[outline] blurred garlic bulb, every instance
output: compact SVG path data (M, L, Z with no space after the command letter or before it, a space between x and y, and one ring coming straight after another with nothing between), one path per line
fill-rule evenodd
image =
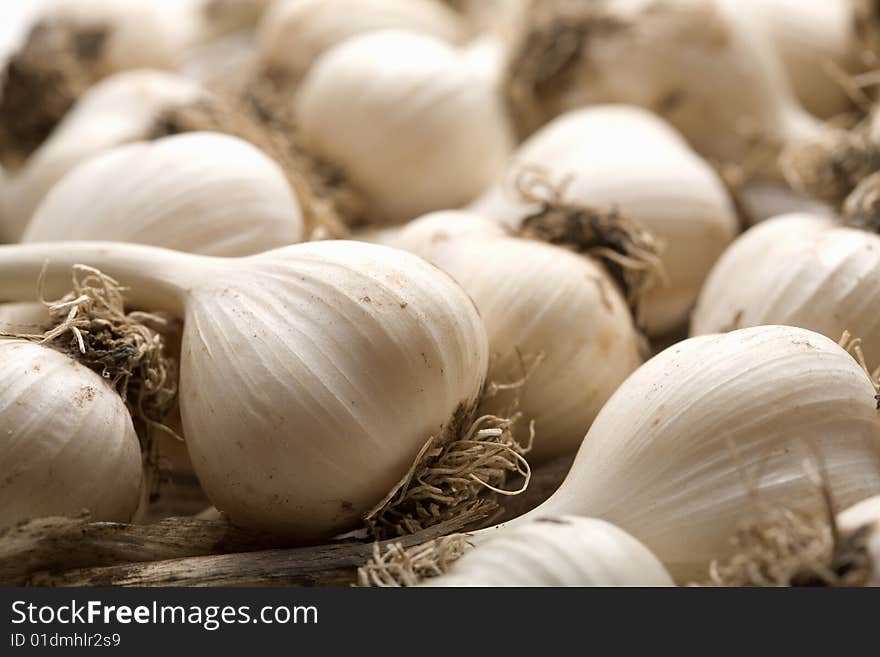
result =
M401 223L429 211L459 206L473 199L497 176L503 166L512 143L493 77L486 71L484 50L469 56L432 37L387 31L356 37L326 52L313 67L298 92L296 111L308 147L342 168L354 186L368 197L367 219L374 224Z
M77 166L54 187L36 211L22 238L23 242L36 242L95 239L142 243L195 253L230 256L247 255L298 242L303 239L303 224L300 208L280 167L266 155L243 140L221 134L196 132L115 147Z
M119 144L145 138L162 112L168 108L193 102L204 96L205 92L196 83L174 74L149 70L139 70L114 75L97 84L81 97L49 138L28 160L24 167L15 173L10 172L0 189L0 241L18 241L33 212L54 184L79 163L95 154Z
M520 135L527 135L553 117L575 107L612 102L638 105L656 112L673 124L703 156L725 164L736 164L750 174L779 175L775 160L781 145L815 135L822 126L799 105L788 85L781 62L767 39L754 29L740 0L606 0L585 3L578 0L533 0L531 12L523 22L522 34L510 58L505 89Z
M119 395L97 374L62 354L44 346L20 340L0 339L0 461L3 465L3 476L0 480L0 527L42 516L76 514L86 507L92 520L129 521L138 505L142 478L140 447L129 412Z
M626 532L605 521L574 516L540 518L497 532L489 539L457 560L445 575L425 580L422 586L435 587L464 587L673 586L673 581L665 568L647 548Z
M0 97L0 161L13 170L21 166L27 158L50 134L76 99L98 80L117 72L139 68L173 69L178 65L189 38L186 21L178 20L176 13L150 0L54 0L46 9L30 33L25 43L8 61Z
M502 527L512 526L548 515L575 515L600 518L619 526L651 549L678 582L695 581L705 573L709 562L730 552L729 537L738 524L755 511L755 500L821 513L826 505L804 462L823 461L833 499L844 506L880 492L880 420L875 409L874 388L867 374L847 352L825 336L795 327L763 326L685 340L654 356L622 384L601 411L584 440L567 478L544 504ZM475 541L487 540L498 528L476 532Z
M875 301L880 299L880 236L851 228L840 227L828 218L809 214L792 214L771 219L747 231L728 248L707 278L692 319L691 333L698 335L763 324L785 324L810 329L837 341L845 330L860 339L869 364L880 358L880 318L874 310Z
M351 529L393 489L410 468L429 438L461 431L477 402L486 376L488 347L485 330L472 301L448 275L417 257L399 250L356 242L328 241L296 245L246 258L212 258L138 245L111 243L43 243L0 247L0 290L9 301L35 298L38 274L48 260L44 284L47 297L67 292L70 268L77 263L90 263L128 288L126 299L132 307L165 311L184 319L179 396L184 431L197 476L213 504L237 524L303 540L320 540Z
M262 67L265 73L282 82L295 83L305 75L312 64L324 51L353 37L374 31L398 29L417 34L422 34L453 43L463 40L465 33L464 25L452 10L437 0L277 0L265 15L258 28L258 45Z
M851 109L852 102L845 88L845 76L866 70L861 58L864 45L861 41L857 0L747 0L736 4L743 18L751 19L750 29L760 32L766 37L781 60L793 90L806 110L819 117L827 119Z
M523 386L488 397L482 404L482 411L502 416L515 397L524 418L535 423L535 441L528 460L533 464L576 450L597 413L618 386L640 364L638 335L626 304L613 281L597 261L555 246L512 236L496 223L472 213L449 211L430 214L408 224L389 244L414 252L449 273L473 299L487 330L492 358L488 376L490 383L505 384L525 378ZM519 425L525 432L528 422Z
M711 266L737 232L737 221L734 209L722 182L709 165L689 149L685 141L661 119L640 108L612 105L570 112L554 120L521 145L511 158L507 174L470 207L474 211L512 227L517 227L535 208L512 187L517 174L528 166L543 172L549 186L555 186L563 201L587 206L616 208L639 222L662 243L661 259L665 269L666 283L648 292L644 305L644 321L647 332L655 335L671 331L684 322Z
M880 587L880 496L874 496L858 503L838 514L837 519L838 530L845 541L849 541L853 546L862 551L868 562L867 566L871 574L866 582L867 586Z
M20 302L18 303L0 303L0 333L9 334L23 334L30 335L41 334L51 322L50 315L45 305L35 302Z

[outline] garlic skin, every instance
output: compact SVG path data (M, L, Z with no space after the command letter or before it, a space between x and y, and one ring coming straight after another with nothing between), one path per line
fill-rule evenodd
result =
M880 319L873 310L875 300L880 299L880 236L856 229L841 227L826 217L807 214L790 214L768 220L744 233L721 257L706 281L693 316L690 334L698 335L763 324L785 324L810 329L838 341L845 330L861 340L867 362L873 365L880 357Z
M821 131L821 124L800 106L788 84L782 64L766 38L752 26L753 19L742 10L742 0L605 0L583 5L582 12L589 20L580 38L582 54L553 79L519 80L535 57L528 47L513 58L508 91L521 134L528 134L549 119L573 108L602 103L623 103L637 105L658 113L679 130L702 156L719 162L748 166L750 172L780 178L775 158L781 145L812 137ZM555 80L564 90L553 95L537 93L538 110L517 101L518 95L553 86ZM538 7L552 15L554 4L541 2ZM761 147L755 147L755 134L761 135ZM529 18L524 29L528 32L535 21ZM560 3L575 8L577 3Z
M128 410L120 397L100 376L66 356L47 347L19 340L1 339L0 345L0 461L3 465L3 477L0 481L0 527L43 516L77 514L86 507L94 521L129 521L138 505L142 476L140 448Z
M463 41L465 29L460 20L450 8L436 0L277 0L266 13L258 26L257 35L259 55L264 70L270 75L287 79L294 83L300 80L324 51L353 37L380 30L398 30L430 36L451 43Z
M870 560L872 574L865 586L880 587L880 496L874 496L858 503L838 514L837 519L838 531L845 537L854 533L868 531L863 543Z
M51 318L48 310L45 305L35 302L21 302L17 303L0 303L0 333L37 335L42 333L51 322Z
M767 38L781 60L793 90L805 109L820 118L827 119L852 109L852 103L842 85L828 69L833 66L845 75L862 72L866 67L859 61L861 47L857 34L856 0L840 0L832 2L825 0L747 0L736 3L740 12L752 20L751 29L758 31Z
M510 227L516 227L536 208L521 199L512 185L517 173L525 166L539 167L554 184L565 186L561 191L565 202L602 208L616 208L639 222L663 243L661 257L667 279L647 294L644 306L645 330L652 335L667 333L684 323L708 271L738 230L736 215L731 201L720 179L710 166L692 151L678 134L659 117L639 108L616 105L605 105L570 112L554 120L523 143L513 155L506 174L469 208Z
M639 586L674 586L673 581L661 563L644 545L621 529L601 520L574 516L539 518L528 523L500 531L456 561L445 575L425 580L420 586L435 587L546 587Z
M207 93L197 84L176 74L144 69L117 74L98 83L85 93L40 148L32 154L23 168L14 173L9 172L0 189L0 241L17 242L34 211L47 193L64 175L82 161L113 146L144 138L161 112L169 107L195 101Z
M821 452L834 499L843 506L880 492L880 420L875 409L874 388L867 375L849 354L825 336L795 327L763 326L685 340L658 354L628 378L605 405L588 432L564 483L545 503L506 526L549 515L575 515L600 518L619 526L650 548L678 582L698 581L711 561L731 553L730 536L740 522L756 512L755 500L821 513L825 504L804 463L814 463ZM490 537L497 528L477 532L478 541Z
M435 38L385 30L357 37L327 51L313 66L296 95L296 113L307 143L315 152L343 168L353 185L368 198L367 221L379 224L398 224L430 211L460 206L476 197L501 171L511 146L511 138L497 92L496 79L479 63L487 61L478 55L457 51Z
M479 399L488 366L488 340L474 303L448 275L414 255L394 249L357 242L329 241L296 245L246 258L211 258L139 245L112 243L43 243L0 247L0 285L7 300L34 299L36 280L46 260L45 294L60 294L68 287L70 266L88 262L130 289L126 300L134 307L166 311L184 318L180 371L180 407L187 444L198 477L211 502L237 524L304 541L319 541L358 526L361 517L379 502L409 470L428 438L455 429Z
M523 368L531 369L523 388L486 398L480 412L507 416L511 402L519 396L518 410L524 415L517 428L520 441L527 440L529 421L535 421L535 441L528 457L533 466L558 455L575 451L599 410L624 379L640 365L638 334L625 301L604 268L592 259L543 242L514 237L496 223L470 212L449 211L432 213L407 224L389 244L414 252L449 273L473 299L487 330L492 357L487 381L503 384L523 379Z
M195 253L229 256L247 255L301 241L304 233L301 210L282 170L274 161L248 142L223 134L194 132L116 147L79 165L56 184L36 211L22 238L22 242L36 242L95 239L142 243Z

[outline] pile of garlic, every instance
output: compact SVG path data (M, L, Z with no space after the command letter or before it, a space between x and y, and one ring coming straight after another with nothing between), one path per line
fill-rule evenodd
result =
M90 521L153 522L176 481L189 480L222 521L271 545L320 546L341 536L363 541L432 535L409 549L391 541L351 578L363 586L473 586L878 585L880 578L880 348L880 126L870 83L880 55L879 23L872 3L775 0L495 0L488 2L425 0L49 0L7 56L0 86L0 529L52 516L88 515Z

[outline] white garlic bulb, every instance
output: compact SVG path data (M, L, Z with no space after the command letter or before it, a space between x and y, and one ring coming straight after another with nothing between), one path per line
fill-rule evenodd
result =
M870 575L865 585L875 587L880 586L880 496L875 496L864 500L841 512L837 517L838 530L844 538L849 537L856 533L860 534L857 544L862 545L869 561Z
M624 531L605 521L574 516L538 518L527 523L499 531L490 538L458 559L444 575L425 580L422 586L435 587L483 587L642 586L673 586L673 580L658 559L640 542Z
M861 340L869 364L880 358L880 318L873 310L874 300L880 299L880 236L860 230L838 226L828 217L805 214L793 214L770 219L744 233L721 257L706 281L692 319L691 333L697 335L762 324L786 324L811 329L837 341L846 330Z
M45 346L19 340L0 339L0 459L3 475L0 479L0 527L42 516L76 514L86 508L92 520L129 521L139 503L142 475L140 448L128 410L120 397L100 376L66 356Z
M0 241L18 241L33 212L54 184L76 165L95 154L122 143L145 138L161 112L167 108L192 102L204 96L205 92L195 83L175 74L151 70L137 70L114 75L98 83L82 96L43 145L30 157L24 167L15 173L9 172L0 190Z
M525 167L533 167L543 171L549 183L557 186L564 202L600 208L616 208L639 222L663 243L661 257L668 281L647 293L644 306L645 329L651 334L661 334L674 329L685 321L708 271L737 231L737 219L731 201L721 181L709 165L689 149L685 141L661 119L645 110L627 106L609 105L570 112L554 120L521 145L511 158L507 174L471 206L472 210L515 228L536 208L519 196L513 184L517 173Z
M830 118L851 109L852 104L842 79L846 75L863 71L864 65L860 60L862 45L858 38L857 0L745 0L737 3L737 8L744 18L752 18L749 28L766 36L781 60L793 90L806 110L822 118Z
M454 12L438 0L277 0L264 16L258 28L258 45L262 66L272 74L286 76L295 82L303 77L312 64L324 51L353 37L370 32L392 29L427 35L452 43L460 42L466 33L464 27Z
M34 299L36 279L47 259L46 296L65 292L70 267L79 262L93 265L129 288L126 300L134 307L166 311L184 318L179 397L184 431L195 470L211 502L238 524L305 540L320 540L353 528L406 475L428 438L455 431L477 403L487 372L488 339L473 302L447 274L407 252L362 243L325 241L297 245L245 258L212 258L132 244L108 243L43 243L0 247L0 281L7 300Z
M223 134L194 132L119 146L86 161L75 168L56 184L36 211L22 238L26 242L100 239L141 243L208 255L247 255L301 241L304 233L301 210L282 170L274 161L248 142Z
M18 303L0 303L0 333L33 335L42 333L44 328L51 323L51 318L47 307L43 304L32 302L20 302Z
M825 503L805 464L822 457L833 498L843 506L880 492L880 420L875 409L874 388L868 376L850 355L827 337L796 327L763 326L685 340L656 355L628 378L605 405L585 438L572 467L561 487L543 504L508 525L550 515L575 515L600 518L621 527L647 546L679 582L699 580L711 561L730 553L729 539L739 524L756 512L755 500L820 513ZM477 532L477 541L490 537L496 528Z
M432 37L384 30L354 38L327 51L314 65L298 91L296 109L306 142L315 152L342 167L352 184L365 195L368 203L367 218L375 224L401 223L429 211L459 206L474 199L499 173L507 157L511 142L494 77L487 72L483 54L469 56Z
M575 107L611 102L638 105L656 112L673 124L704 157L748 167L749 172L778 176L775 157L781 145L815 136L822 126L799 105L788 84L782 64L767 39L752 26L752 18L742 10L742 0L607 0L596 3L563 2L534 3L535 15L526 18L521 46L513 52L507 87L513 113L523 134L528 134L550 118ZM559 55L556 50L563 34L567 40Z
M492 357L488 381L503 384L526 378L521 388L484 400L483 411L503 416L505 407L516 396L525 420L535 422L535 440L528 458L532 464L576 450L597 413L621 382L640 365L638 336L630 313L614 282L596 260L535 240L514 237L496 223L472 213L449 211L430 214L406 225L389 244L415 252L451 275L473 299L486 327ZM528 422L523 422L519 428L526 432Z

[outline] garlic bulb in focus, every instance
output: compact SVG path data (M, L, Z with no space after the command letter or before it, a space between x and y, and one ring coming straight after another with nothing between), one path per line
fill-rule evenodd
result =
M827 217L805 214L793 214L770 219L746 232L728 248L707 278L692 319L691 334L698 335L763 324L785 324L810 329L837 341L846 330L860 340L869 364L880 358L880 318L873 308L880 298L880 236L856 229L840 227Z
M370 32L393 29L422 34L453 43L461 41L465 35L464 27L453 11L437 0L277 0L264 16L257 30L261 64L267 74L284 81L296 82L304 76L312 64L324 51L353 37Z
M851 537L855 539L856 545L860 546L868 560L871 575L866 583L867 586L880 587L880 496L875 496L864 500L841 512L837 517L838 530L845 540Z
M644 545L621 529L601 520L572 516L538 518L528 523L497 532L488 540L458 559L444 575L425 580L421 586L434 587L497 587L628 586L673 586L673 581L661 563Z
M875 409L874 388L867 374L846 351L824 336L796 327L762 326L719 335L702 336L678 343L648 361L622 384L595 419L562 486L545 503L503 527L550 515L575 515L600 518L619 526L651 549L679 583L702 578L710 561L730 553L729 537L738 524L756 511L755 500L821 513L826 505L804 462L815 463L821 454L833 499L843 506L880 492L880 420ZM475 541L488 540L497 529L477 531Z
M550 184L557 185L565 201L589 206L616 208L639 222L663 244L661 256L668 282L648 292L644 307L645 327L649 334L656 335L672 331L685 321L708 271L737 231L737 220L732 203L720 179L708 164L691 151L681 137L659 118L644 110L634 107L609 105L570 112L554 120L521 145L511 158L507 174L470 207L473 211L516 228L535 207L522 199L512 185L517 173L525 167L533 167L543 172Z
M429 211L459 206L473 199L498 175L505 161L511 144L506 121L497 93L496 80L467 56L435 38L385 30L352 39L326 52L312 68L298 92L296 110L308 147L342 168L354 185L368 198L367 220L379 224L401 223Z
M502 385L526 378L521 387L485 398L481 411L505 417L514 398L525 420L518 428L527 435L529 420L535 422L535 441L528 457L532 465L577 449L597 413L621 382L640 364L638 335L624 299L602 266L592 259L542 242L514 237L497 224L472 213L451 211L429 214L406 225L389 244L412 251L449 273L474 300L487 330L492 358L487 380Z
M553 117L577 107L610 102L637 105L656 112L677 128L703 157L745 168L747 173L779 177L775 159L781 145L811 137L821 131L821 125L798 104L788 84L780 60L766 39L751 26L752 18L742 11L741 0L604 0L584 3L577 0L543 0L532 3L532 11L523 22L523 34L512 54L507 75L506 92L520 135L527 135Z
M77 166L54 187L36 211L22 238L23 242L33 242L95 239L141 243L201 254L230 256L247 255L301 241L304 235L301 210L282 170L273 160L245 141L221 134L196 132L115 147Z
M62 354L44 346L19 340L1 339L0 347L0 461L3 465L3 476L0 482L0 527L41 516L77 514L86 507L92 520L129 521L139 503L142 475L140 448L128 410L119 395L97 374Z
M49 135L78 97L97 81L114 73L139 68L173 69L178 65L189 38L186 21L181 21L176 13L149 0L55 0L44 11L23 45L9 60L0 92L0 161L12 170L21 166L27 158Z
M152 70L137 70L114 75L95 85L81 97L52 134L19 171L8 174L0 190L0 241L18 241L33 212L54 184L79 163L91 156L116 145L145 138L156 120L165 109L195 101L206 94L199 85L178 75Z
M71 266L87 262L128 288L126 299L132 307L165 311L184 319L179 396L184 432L196 473L210 500L237 524L304 541L321 540L353 528L402 479L429 438L460 431L478 402L488 366L487 335L472 300L448 275L414 255L394 249L355 242L327 241L295 245L245 258L212 258L138 245L114 243L42 243L0 247L0 285L7 300L34 299L38 275L48 260L44 284L47 297L67 291Z

